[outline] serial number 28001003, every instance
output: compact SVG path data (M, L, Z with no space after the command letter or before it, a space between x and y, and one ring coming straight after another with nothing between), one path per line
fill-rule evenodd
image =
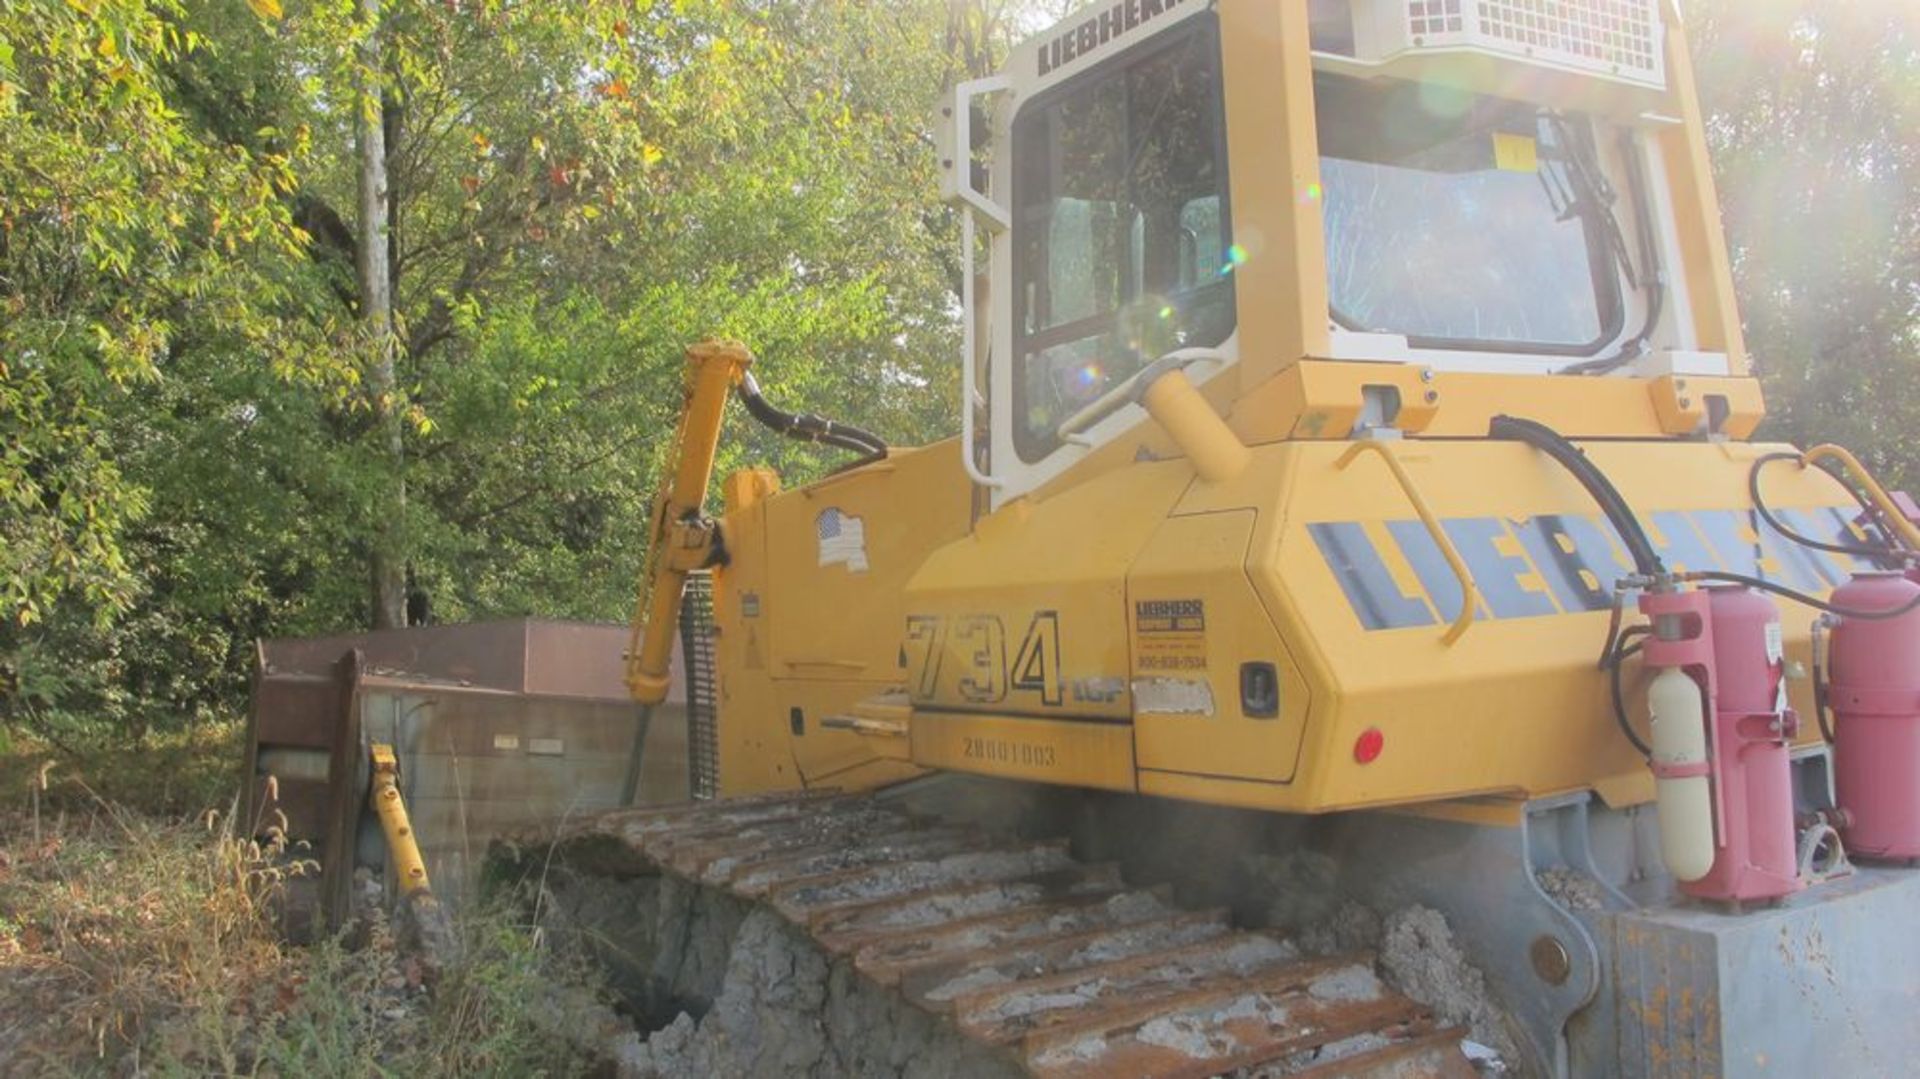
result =
M1055 747L998 739L968 736L963 739L963 755L966 759L994 763L1046 768L1055 766Z

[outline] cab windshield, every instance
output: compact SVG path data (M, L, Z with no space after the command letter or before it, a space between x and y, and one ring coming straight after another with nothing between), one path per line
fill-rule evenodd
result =
M1405 335L1415 347L1592 355L1618 337L1623 319L1616 255L1624 256L1589 124L1530 105L1423 85L1318 74L1316 104L1332 317L1348 330Z

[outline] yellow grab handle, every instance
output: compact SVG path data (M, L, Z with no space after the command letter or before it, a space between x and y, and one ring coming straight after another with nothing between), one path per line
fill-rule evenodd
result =
M1441 639L1443 643L1450 646L1455 643L1471 628L1479 602L1479 594L1469 569L1400 461L1384 440L1355 441L1336 463L1336 469L1344 470L1365 451L1375 451L1384 461L1459 582L1462 591L1461 606L1450 627Z
M1803 465L1816 466L1827 459L1840 463L1852 481L1863 489L1899 535L1901 542L1911 550L1920 552L1920 531L1895 504L1889 494L1854 455L1840 446L1828 444L1814 447L1803 455Z

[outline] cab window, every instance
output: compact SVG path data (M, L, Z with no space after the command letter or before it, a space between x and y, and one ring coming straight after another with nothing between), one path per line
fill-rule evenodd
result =
M1022 460L1035 461L1058 447L1060 423L1153 360L1176 348L1218 346L1233 329L1232 249L1227 200L1217 23L1208 15L1092 70L1022 109L1014 121L1014 443Z

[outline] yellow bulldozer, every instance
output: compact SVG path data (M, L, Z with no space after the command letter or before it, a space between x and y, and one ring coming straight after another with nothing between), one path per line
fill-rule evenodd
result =
M1317 887L1373 909L1434 911L1477 971L1511 1072L1552 1076L1903 1075L1920 1052L1920 875L1911 871L1920 654L1885 643L1920 619L1913 510L1840 450L1752 442L1766 410L1744 346L1679 6L1664 0L1102 0L1012 51L1001 75L956 86L940 109L946 190L961 219L960 437L914 450L763 398L744 347L719 341L689 351L684 414L652 532L627 680L643 706L685 690L693 802L596 820L656 871L773 908L850 968L1033 1075L1470 1075L1461 1017L1376 972L1365 950L1307 949L1249 918L1306 883L1246 867L1314 864ZM761 467L726 475L707 505L723 416L735 396L759 422L852 455L829 477L791 490Z

